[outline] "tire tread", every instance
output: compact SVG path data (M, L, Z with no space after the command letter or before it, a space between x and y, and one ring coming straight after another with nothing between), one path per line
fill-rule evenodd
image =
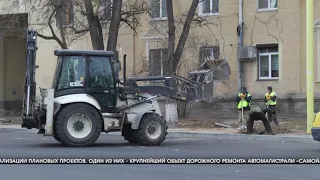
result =
M166 138L167 132L166 123L160 115L155 113L147 113L149 114L145 114L141 120L140 124L139 125L139 129L134 132L136 135L137 140L141 145L146 146L159 146ZM155 120L159 122L164 124L164 130L163 128L164 133L161 135L159 140L155 141L150 141L146 135L145 132L146 127L150 121L152 121Z
M75 103L66 106L60 111L56 119L55 126L55 133L56 139L60 140L60 142L66 146L71 147L88 147L93 145L99 137L102 130L102 123L100 115L94 108L87 104L81 103ZM93 137L90 141L83 143L76 143L70 142L66 136L64 134L64 130L63 126L64 122L69 118L67 117L66 117L70 111L77 109L78 108L84 108L86 109L86 113L90 113L95 116L95 119L90 120L94 123L97 123L97 129L94 136Z

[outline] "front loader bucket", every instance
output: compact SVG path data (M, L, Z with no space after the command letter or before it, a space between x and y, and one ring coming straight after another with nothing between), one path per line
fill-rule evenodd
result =
M228 60L222 59L217 59L210 60L212 59L206 59L206 61L199 67L198 71L200 70L205 71L209 71L211 72L212 80L225 80L229 79L229 77L231 73L229 65L227 61Z
M223 80L221 81L228 80L231 74L230 66L229 65L227 61L228 60L224 60L214 69L213 70L213 75L214 79Z

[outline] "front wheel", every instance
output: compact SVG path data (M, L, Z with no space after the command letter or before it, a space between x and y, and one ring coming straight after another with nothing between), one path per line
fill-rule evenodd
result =
M73 147L89 146L93 145L100 135L102 128L102 122L100 114L91 106L87 104L77 103L66 106L62 109L55 120L56 121L55 126L55 138L59 141L66 146L75 146Z
M136 136L137 140L141 145L146 146L158 146L165 140L167 133L167 129L165 120L157 114L155 113L149 113L145 115L144 115L140 123L139 128L136 132Z

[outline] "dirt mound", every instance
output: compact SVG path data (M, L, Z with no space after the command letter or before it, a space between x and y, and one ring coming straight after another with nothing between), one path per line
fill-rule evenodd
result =
M180 128L197 129L222 129L220 130L227 129L235 129L239 127L238 121L236 120L231 120L213 119L215 120L205 119L198 120L194 119L181 119L176 126ZM306 133L307 123L305 119L298 119L294 120L290 119L291 120L277 120L279 121L279 125L274 124L276 123L271 122L270 124L275 134L304 134ZM260 121L256 121L254 124L255 129L256 129L254 133L257 133L263 131L264 129L263 123ZM226 128L219 126L215 125L216 122L232 126L232 128Z

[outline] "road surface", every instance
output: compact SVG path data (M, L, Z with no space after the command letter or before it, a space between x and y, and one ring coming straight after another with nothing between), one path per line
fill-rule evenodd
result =
M293 143L285 142L281 143L263 142L227 141L205 138L168 137L161 147L143 147L129 144L120 136L109 134L102 134L94 147L86 148L67 148L62 146L51 137L43 138L43 136L23 129L0 129L0 158L62 158L66 157L71 158L146 158L154 157L164 158L242 158L304 158L320 157L320 144ZM264 180L305 180L318 179L320 174L320 165L152 165L77 165L2 165L0 166L1 179L8 180L14 180L18 179L33 180L41 179L52 180L62 179L75 180L105 179L120 180L128 179L133 180L162 180L166 179L185 180L255 180L259 179Z

